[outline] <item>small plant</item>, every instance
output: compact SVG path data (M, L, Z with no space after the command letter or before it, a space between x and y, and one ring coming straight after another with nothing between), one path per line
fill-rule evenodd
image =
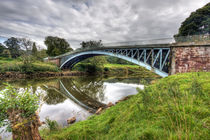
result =
M13 139L29 139L32 137L37 139L35 140L40 140L41 138L39 134L38 127L42 124L40 124L38 115L35 113L39 106L39 96L30 92L28 87L26 90L20 91L19 91L12 86L6 83L6 87L4 91L0 92L0 127L7 126L7 130L8 130L12 131L13 135Z
M55 120L51 120L48 118L44 119L46 120L46 124L48 129L51 131L55 131L59 129L59 125L58 124Z

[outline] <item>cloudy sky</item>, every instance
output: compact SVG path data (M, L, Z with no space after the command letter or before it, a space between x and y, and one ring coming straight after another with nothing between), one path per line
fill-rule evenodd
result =
M190 13L203 6L209 2L209 0L0 0L0 36L5 37L9 37L13 36L18 37L26 37L36 41L42 46L44 38L49 35L65 38L70 43L73 48L79 47L79 43L82 41L103 39L103 42L111 42L132 41L146 39L153 39L171 37L176 33L183 20L190 15Z

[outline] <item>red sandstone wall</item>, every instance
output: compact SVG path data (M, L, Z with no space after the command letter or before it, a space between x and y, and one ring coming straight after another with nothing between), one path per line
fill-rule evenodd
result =
M186 47L173 47L172 50L172 59L171 74L182 73L186 72L199 71L210 71L210 46L197 46L199 47L193 46L188 46Z
M60 59L48 59L44 61L49 62L56 64L59 68L60 64Z

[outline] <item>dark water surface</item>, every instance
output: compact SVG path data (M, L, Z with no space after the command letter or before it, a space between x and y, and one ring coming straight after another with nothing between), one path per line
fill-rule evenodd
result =
M61 126L67 126L67 119L75 116L78 121L85 120L89 116L95 111L100 107L104 106L110 102L114 103L119 100L126 96L130 95L137 94L137 88L143 89L144 85L141 83L145 83L145 79L135 78L114 78L108 77L104 78L100 77L86 77L76 77L54 78L31 79L19 80L1 81L0 86L0 91L4 90L3 82L7 82L11 84L15 87L22 90L23 89L30 88L30 92L42 94L40 100L41 102L39 110L40 120L44 122L46 117L52 120L56 120ZM0 134L4 140L10 134L6 133ZM147 82L151 80L146 79Z

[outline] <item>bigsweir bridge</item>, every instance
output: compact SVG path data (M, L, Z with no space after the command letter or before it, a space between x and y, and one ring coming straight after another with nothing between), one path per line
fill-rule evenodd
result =
M209 36L203 36L199 40L193 41L192 40L187 42L181 41L177 43L162 43L158 44L158 43L154 44L148 43L149 44L133 43L118 43L110 45L110 44L100 47L84 49L78 50L58 56L54 57L49 57L44 60L55 63L62 69L71 69L76 64L81 61L94 56L106 55L120 58L146 68L146 69L150 70L163 77L165 77L171 74L187 72L194 71L210 71L210 43Z

